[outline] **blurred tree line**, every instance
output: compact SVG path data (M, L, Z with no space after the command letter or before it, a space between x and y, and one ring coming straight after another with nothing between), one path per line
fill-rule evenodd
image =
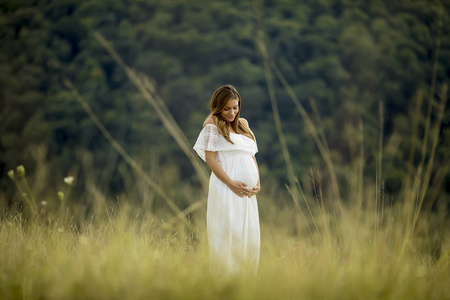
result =
M162 125L156 114L130 82L125 74L93 36L97 30L110 42L126 64L148 75L156 85L159 93L193 145L207 115L211 95L218 86L229 83L234 85L242 95L242 116L247 118L256 135L260 152L257 157L264 182L282 186L287 180L285 165L274 124L261 57L255 42L256 30L254 7L250 1L165 0L0 0L0 161L1 191L8 190L7 171L22 163L32 172L36 165L36 149L45 149L43 156L48 167L50 182L74 173L80 186L89 181L111 196L133 189L135 175L102 135L62 81L65 76L72 81L109 131L177 201L183 201L177 189L199 185L189 161ZM432 100L431 121L436 119L437 105L443 84L449 80L450 66L449 1L404 0L400 1L316 0L259 0L266 41L270 54L292 86L297 96L325 133L341 180L346 181L363 149L366 175L374 177L381 121L383 134L383 177L388 192L395 193L400 191L411 154L415 166L419 165L428 104ZM321 158L298 112L281 84L274 82L283 127L296 175L303 182L307 181L309 167L323 167ZM445 166L439 197L449 202L450 112L445 109L433 174ZM432 90L433 75L436 84ZM417 106L420 114L414 113Z

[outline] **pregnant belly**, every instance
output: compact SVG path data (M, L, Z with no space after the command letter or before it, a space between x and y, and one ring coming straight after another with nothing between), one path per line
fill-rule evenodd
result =
M223 167L225 171L231 179L236 181L240 181L246 184L248 189L252 189L257 184L258 178L258 172L254 161L251 156L246 156L242 155L229 159L225 162Z

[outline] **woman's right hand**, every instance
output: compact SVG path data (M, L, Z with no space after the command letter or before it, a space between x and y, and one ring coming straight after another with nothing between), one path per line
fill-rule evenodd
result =
M241 197L248 196L250 196L252 191L249 189L245 187L248 185L240 181L231 181L229 185L229 188L236 194Z

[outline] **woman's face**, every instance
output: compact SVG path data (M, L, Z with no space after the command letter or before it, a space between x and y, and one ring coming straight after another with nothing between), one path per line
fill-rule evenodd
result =
M221 116L226 120L229 122L235 121L234 120L239 111L239 101L236 99L231 99L227 104L225 108L221 113Z

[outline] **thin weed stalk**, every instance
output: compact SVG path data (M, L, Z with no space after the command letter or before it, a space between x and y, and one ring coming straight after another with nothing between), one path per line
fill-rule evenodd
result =
M96 32L94 36L97 40L111 56L126 74L129 79L135 86L148 104L154 108L163 124L188 158L195 170L205 191L207 191L208 185L208 175L204 167L199 158L193 150L188 140L168 109L162 99L156 91L156 89L153 84L146 75L139 73L135 70L127 66L111 45L100 33Z
M178 125L162 99L157 92L153 84L147 76L127 66L111 45L100 33L97 32L93 34L97 40L105 49L122 69L141 94L146 102L155 109L156 112L165 127L186 155L193 166L202 185L204 193L206 193L208 188L209 180L208 174L199 158L192 148L188 140ZM187 214L201 208L205 213L204 208L207 202L203 200L198 200L187 207L184 211L180 211L177 215L178 219L186 218ZM200 197L203 199L206 197Z
M320 173L318 170L316 175L312 169L311 167L310 170L310 179L312 183L315 198L318 204L319 212L322 220L326 235L327 235L330 245L332 244L331 233L329 226L330 226L329 218L328 217L325 208L323 198L322 188L322 184L321 180Z
M173 211L178 215L181 211L175 203L164 191L142 168L125 150L114 138L111 134L92 110L88 104L80 94L70 80L64 77L64 82L67 88L71 90L77 100L81 105L86 112L97 127L113 147L125 160L155 191L158 195L162 197ZM180 218L184 223L188 224L188 221L184 218Z
M324 129L323 122L318 109L316 103L315 99L311 98L309 98L310 105L313 112L313 114L316 120L315 121L314 128L316 129L321 142L323 145L324 149L329 152L330 151Z
M441 167L438 168L434 176L433 185L428 195L428 200L426 206L427 207L423 210L429 213L431 210L434 204L439 193L441 187L450 169L450 162L447 155L447 158Z
M264 33L262 29L262 23L259 9L256 12L256 18L258 26L256 42L261 54L263 59L264 71L273 115L275 126L279 140L285 162L291 189L295 188L295 175L290 155L285 137L282 128L281 119L279 113L277 101L273 83L273 80L270 68L268 51L264 42ZM295 193L297 191L290 191Z
M434 123L433 130L432 128L431 134L432 146L431 144L430 155L427 164L425 172L425 178L430 178L432 170L434 164L434 160L436 152L439 139L439 134L443 119L445 110L446 104L448 100L448 85L443 83L442 90L440 100L437 110L437 117ZM424 190L423 197L427 189L422 189Z
M31 207L34 214L37 214L37 211L36 202L30 187L27 180L25 176L24 177L23 175L22 180L24 183L27 193L27 200L29 197L29 204Z
M330 151L327 147L327 142L322 141L317 129L312 120L299 100L291 87L284 76L279 69L273 60L271 65L277 77L280 81L288 94L291 98L302 117L315 143L318 148L321 155L324 160L330 175L332 184L333 196L335 200L340 208L340 195L336 172L332 160Z
M303 219L305 222L307 226L309 232L314 244L317 245L315 240L314 235L307 219L300 206L298 202L297 197L294 193L292 193L290 188L289 185L286 185L286 187L293 200L301 214ZM298 185L298 180L297 183Z
M300 193L307 207L309 213L313 221L313 223L317 232L318 232L320 239L322 239L322 236L317 225L315 218L311 210L310 205L309 205L302 188L301 187L298 181L298 180L296 181L299 188Z
M418 202L413 222L413 230L411 234L414 234L414 230L419 217L420 212L424 202L425 196L429 187L432 169L439 139L439 134L443 119L447 98L448 87L446 83L442 87L441 99L439 104L437 113L437 117L434 123L433 129L431 133L432 145L430 150L430 154L425 171L424 175L424 179L422 183L420 192L418 194Z
M427 114L426 116L424 136L422 141L422 145L420 165L424 165L425 160L426 156L426 152L428 145L429 132L431 123L431 119L432 109L434 102L434 98L436 86L437 74L438 69L440 52L442 36L442 29L439 25L438 30L438 36L436 42L436 46L434 56L431 85L430 88L428 100Z
M417 139L418 133L419 121L421 118L421 109L423 101L424 96L423 95L423 91L419 90L416 95L415 100L416 105L413 113L412 128L412 132L410 144L410 149L408 161L408 171L411 175L412 174L414 169L413 165Z
M384 127L384 110L382 102L380 100L379 105L379 115L378 113L379 118L378 123L379 121L378 134L378 152L376 156L376 162L375 173L376 171L375 180L376 181L375 188L375 240L378 241L377 235L378 223L378 211L379 201L381 201L381 218L380 223L384 222L383 221L384 205L384 195L382 195L383 187L383 176L382 172L383 160L383 149Z
M333 195L339 209L341 210L340 195L336 172L331 158L331 154L327 144L325 136L321 136L309 115L301 103L290 85L282 73L277 66L274 60L271 58L264 41L264 34L260 8L258 0L253 0L252 2L254 14L258 25L257 32L257 44L263 56L265 64L269 64L271 68L293 102L303 119L314 141L318 148L320 153L324 160L328 169L331 178Z
M357 179L358 183L357 192L357 197L356 195L358 211L361 211L363 200L364 177L364 165L365 161L364 144L364 125L362 120L360 119L358 127L359 131L359 146L360 150L358 162L358 174Z
M25 193L20 185L20 183L16 178L13 170L8 171L8 175L14 183L21 197L24 201L26 204L32 215L33 216L37 216L38 212L37 211L36 203L31 190L26 179L26 173L25 169L22 165L17 167L17 172L19 176L22 180L24 184L26 192Z

